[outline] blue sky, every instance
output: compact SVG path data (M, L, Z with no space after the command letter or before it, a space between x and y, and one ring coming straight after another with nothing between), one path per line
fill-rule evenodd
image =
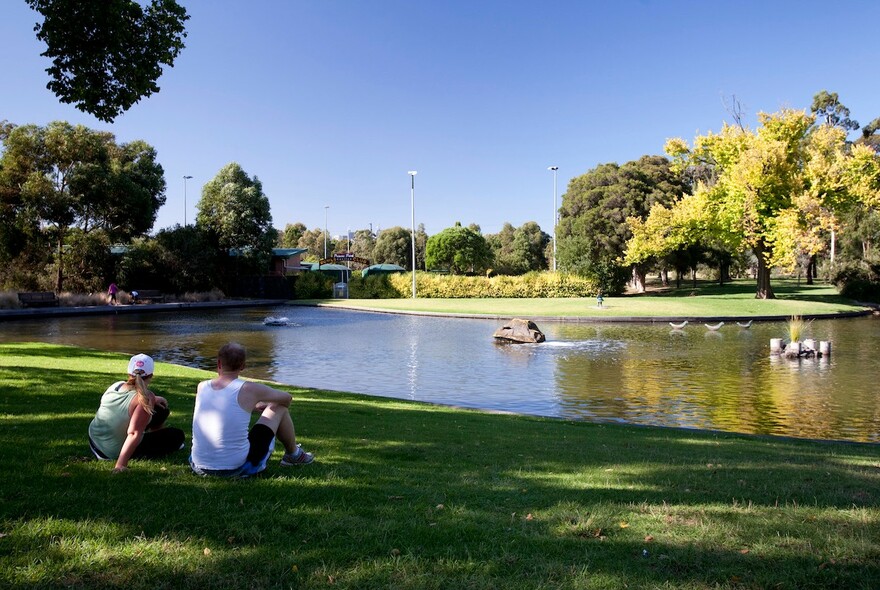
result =
M161 92L140 102L110 125L61 103L45 87L47 62L32 29L39 17L21 0L3 0L0 6L0 69L3 79L0 118L19 124L64 120L115 133L120 143L142 138L156 148L167 179L166 203L159 213L155 229L194 220L201 186L233 160L262 181L276 227L299 221L314 229L325 225L334 236L356 228L410 227L410 170L418 170L415 186L416 218L432 235L457 222L479 224L484 233L496 233L504 223L538 222L545 231L553 231L553 177L546 167L557 164L560 196L569 180L604 162L623 162L661 152L666 139L717 131L729 117L722 99L735 95L745 108L747 124L754 125L757 112L809 107L813 95L823 89L836 92L862 124L880 116L880 49L870 28L880 20L880 3L871 0L838 2L794 1L667 1L369 0L182 0L189 13L187 47L159 81ZM194 176L186 185L186 214L183 175Z

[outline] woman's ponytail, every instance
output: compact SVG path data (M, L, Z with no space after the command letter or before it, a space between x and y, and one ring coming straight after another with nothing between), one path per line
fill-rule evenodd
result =
M137 372L133 375L130 375L128 383L136 388L139 405L152 416L154 412L154 400L144 381L144 377L141 372Z

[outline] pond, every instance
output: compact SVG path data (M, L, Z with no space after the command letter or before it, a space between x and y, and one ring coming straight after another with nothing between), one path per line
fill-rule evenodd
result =
M0 324L0 342L31 340L64 343L126 353L146 352L159 360L213 370L217 348L232 339L248 347L250 364L244 376L272 379L286 384L576 420L669 426L822 439L880 442L880 404L876 388L880 380L880 318L813 321L806 336L832 342L832 355L819 359L786 360L770 354L769 338L785 337L786 322L756 323L746 330L731 322L715 333L694 322L678 332L666 324L599 324L538 322L548 341L537 345L497 345L491 336L501 321L429 317L359 312L303 307L251 308L7 321ZM290 326L264 326L261 320L268 315L290 317Z

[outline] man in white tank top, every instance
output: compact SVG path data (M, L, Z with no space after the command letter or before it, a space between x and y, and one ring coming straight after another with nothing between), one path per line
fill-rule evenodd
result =
M292 395L263 384L243 380L238 376L245 367L246 351L239 343L227 343L218 352L217 377L200 383L198 387L193 418L192 452L189 463L196 474L232 477L248 477L264 471L276 439L286 448L280 463L283 466L311 464L315 457L297 445L294 426L289 411ZM251 415L254 411L261 415L252 428L248 429Z

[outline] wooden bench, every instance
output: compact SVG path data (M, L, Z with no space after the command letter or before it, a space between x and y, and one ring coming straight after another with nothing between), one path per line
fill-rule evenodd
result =
M19 302L24 307L44 307L59 306L59 301L54 292L20 292L18 295Z
M136 302L140 303L145 302L157 303L164 302L166 296L160 292L162 291L151 289L134 289L138 294Z

